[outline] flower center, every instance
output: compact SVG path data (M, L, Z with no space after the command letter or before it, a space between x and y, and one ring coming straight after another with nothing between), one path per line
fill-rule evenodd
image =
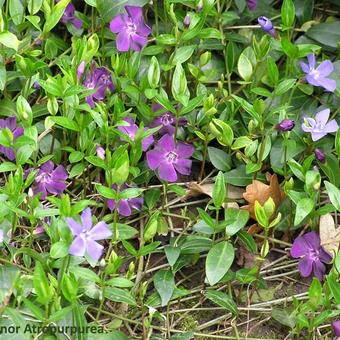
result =
M310 70L309 75L313 77L314 79L318 79L320 76L319 70L318 72L316 69L311 69L311 72Z
M311 249L310 249L309 254L309 256L311 260L315 261L319 259L319 250Z
M82 232L84 235L85 239L88 239L89 237L89 231L85 229L83 229Z
M168 162L171 163L176 163L178 159L178 155L174 152L172 151L170 152L165 156Z
M324 124L320 122L316 122L314 129L316 131L322 132L324 130L325 126Z
M129 35L130 33L130 35L135 33L137 29L136 25L134 23L130 21L130 22L127 23L127 28L126 30Z
M42 173L36 177L36 181L42 183L47 183L51 182L51 176L47 173Z
M173 119L169 114L165 113L166 114L162 115L161 119L162 125L167 126L172 124L173 123Z

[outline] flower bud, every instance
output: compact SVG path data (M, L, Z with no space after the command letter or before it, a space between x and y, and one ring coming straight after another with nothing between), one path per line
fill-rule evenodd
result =
M340 337L340 320L336 320L332 322L332 326L334 334L336 337Z
M326 161L326 157L324 153L323 153L321 149L317 148L314 151L315 158L320 162L323 163L327 162Z
M86 62L83 60L79 65L77 68L77 80L79 81L82 76L83 75L85 70Z
M189 27L191 22L191 19L189 15L187 14L184 19L183 22L183 23L185 27Z
M203 0L200 0L198 4L197 5L197 11L200 12L203 8Z
M295 126L295 122L293 120L287 119L285 119L280 122L280 123L276 125L276 129L283 132L287 131L291 131L294 127Z
M105 151L99 144L96 148L96 153L99 158L103 160L105 160Z
M39 89L42 87L40 85L36 80L33 84L33 88L35 89Z
M264 16L260 16L258 19L258 22L261 27L264 31L268 33L275 38L276 36L276 32L272 23L271 20Z
M250 11L252 11L256 10L257 4L257 0L247 0L247 5Z

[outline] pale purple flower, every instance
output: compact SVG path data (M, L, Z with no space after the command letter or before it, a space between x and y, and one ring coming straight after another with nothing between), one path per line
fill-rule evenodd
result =
M142 208L144 201L145 200L141 197L134 197L136 198L123 199L119 200L118 207L117 209L119 214L126 217L131 215L132 214L132 210L134 209L139 212ZM111 199L107 200L107 204L110 210L114 210L115 208L115 200ZM120 192L122 192L128 188L130 187L124 183L120 188ZM111 187L115 190L117 190L117 186L115 184Z
M15 116L4 119L0 119L0 130L6 128L7 128L12 131L13 137L13 143L19 136L23 135L24 131L23 128L19 127L16 126L16 117L13 117ZM15 158L15 152L13 148L7 147L0 145L0 153L4 154L9 160L13 161Z
M95 68L95 64L92 64L91 69L87 74L83 85L89 89L96 91L86 97L86 101L91 108L95 107L94 101L100 101L104 99L106 94L106 90L109 89L112 93L115 88L113 84L111 74L109 70L104 67Z
M317 147L314 151L314 154L316 158L319 162L324 163L326 162L326 157L322 150L318 148Z
M283 119L278 125L277 123L276 129L283 132L290 131L294 128L295 124L294 120L288 119Z
M254 11L256 9L257 5L257 0L247 0L247 5L249 9L249 10Z
M146 25L144 21L142 8L137 6L125 6L126 14L121 14L115 17L110 23L110 29L113 33L117 33L116 42L117 49L121 52L127 52L130 48L135 51L140 51L147 43L147 38L151 31L150 27Z
M315 232L313 231L306 234L295 239L290 252L292 257L296 258L300 258L299 263L299 269L301 276L306 277L310 276L312 272L320 281L322 280L326 270L324 263L331 263L332 258L323 248L320 243L320 236Z
M99 145L97 146L96 147L96 153L99 158L103 160L105 160L105 152L104 148Z
M0 242L1 244L4 240L4 234L3 230L0 229Z
M172 182L177 182L177 172L183 175L190 175L191 171L192 161L187 158L191 157L194 151L194 147L188 144L181 142L179 142L176 144L172 135L166 134L160 139L154 149L146 153L147 161L148 165L151 170L158 170L159 178L165 181Z
M332 322L332 326L334 334L336 337L340 337L340 320L336 320Z
M93 227L92 222L91 208L86 208L81 215L81 225L75 220L71 218L66 218L66 221L72 233L75 237L69 249L69 254L76 256L83 256L86 254L95 261L97 262L100 257L101 257L104 247L97 242L96 241L105 239L110 237L112 234L107 224L103 221L99 222Z
M39 89L42 87L40 85L36 80L33 84L33 88L38 90Z
M322 61L318 67L316 67L316 59L314 54L310 54L307 56L308 62L308 66L305 62L300 62L300 65L303 72L306 73L306 81L310 84L314 86L319 86L325 88L327 91L334 92L336 88L336 81L332 79L326 78L333 72L334 68L330 60Z
M86 63L84 60L78 65L76 75L77 73L77 80L79 81L83 75L85 70Z
M263 30L268 33L275 38L277 34L276 33L275 29L271 21L271 20L264 16L260 16L258 19L258 22L262 29Z
M55 168L54 163L50 160L41 166L39 171L35 179L34 194L42 193L41 200L46 199L47 193L61 195L66 188L66 184L65 182L68 177L68 175L64 167L60 165Z
M135 137L136 134L138 130L138 126L137 126L132 118L127 117L123 120L129 124L128 126L120 126L119 125L118 130L129 137L131 141L134 141ZM142 143L142 150L145 151L154 143L154 139L152 135L143 138ZM149 129L145 128L144 130L145 132Z
M317 113L316 112L315 118L308 117L303 120L305 121L302 125L302 130L305 132L310 132L312 137L312 141L317 141L325 136L329 133L335 132L337 131L339 127L335 119L333 119L328 122L330 111L329 109L325 109L321 111Z
M60 21L61 22L65 24L69 23L68 22L72 23L75 28L80 29L82 25L82 20L75 17L75 6L71 3L69 4L68 4ZM57 2L59 2L58 0Z
M191 22L191 19L189 14L188 14L184 17L183 22L183 23L185 27L189 27Z
M173 135L175 132L176 118L172 113L167 111L162 113L157 117L153 120L150 126L152 127L156 127L161 126L160 130L158 131L161 135L168 134ZM160 104L155 103L152 106L153 113L161 110L164 109ZM181 126L185 125L187 122L186 118L180 117L177 125Z

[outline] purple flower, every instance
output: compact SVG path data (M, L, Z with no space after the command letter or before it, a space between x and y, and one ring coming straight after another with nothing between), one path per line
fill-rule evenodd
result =
M249 9L249 10L254 11L256 9L257 5L257 0L247 0L247 5Z
M86 97L86 101L91 108L95 107L94 101L100 101L104 99L106 94L106 88L113 92L115 88L113 84L111 75L110 71L103 67L95 68L94 64L92 64L91 70L87 73L86 78L84 82L84 86L92 90L97 90L90 95Z
M78 65L77 70L77 80L79 81L84 73L85 69L86 63L84 60Z
M42 193L41 200L46 199L47 193L56 194L58 195L63 193L66 188L65 180L69 177L64 167L61 165L57 166L54 170L55 165L50 159L40 167L38 174L35 179L35 183L34 194Z
M105 150L99 145L97 146L96 147L96 153L99 158L103 160L105 160Z
M189 27L191 22L191 19L189 14L187 14L184 18L183 23L185 27Z
M335 132L337 131L339 127L335 119L330 120L332 121L327 122L329 118L330 113L330 109L325 109L315 114L315 119L309 117L305 118L305 122L302 125L302 130L305 132L310 132L312 137L312 141L317 141L325 136L329 133Z
M139 197L135 198L123 199L119 200L118 207L117 209L119 214L126 217L131 215L132 213L132 209L134 209L138 211L140 211L143 205L144 201L143 197ZM115 201L111 199L107 200L107 204L110 210L114 210L115 208ZM124 184L120 187L120 192L122 192L128 188L128 185ZM112 188L117 191L117 186L113 184Z
M153 120L150 126L155 127L162 126L160 130L158 131L161 135L168 134L172 135L175 133L176 117L170 112L164 112ZM164 109L161 105L156 103L152 105L152 109L154 113L161 110ZM179 118L178 125L181 126L185 125L188 121L184 118Z
M130 48L135 51L140 51L147 43L147 37L151 32L151 28L144 23L142 8L137 6L125 6L126 14L121 14L115 17L110 23L110 30L114 33L118 33L116 39L116 45L119 52L127 52Z
M326 157L324 153L323 153L321 149L317 148L314 151L315 156L318 161L322 163L325 163L326 161Z
M303 72L306 73L306 79L308 83L314 86L320 86L326 89L327 91L334 92L336 88L336 81L332 79L326 77L333 72L334 68L332 63L328 60L321 62L319 66L315 69L316 63L315 54L310 54L307 56L308 62L308 66L305 62L300 62L300 65Z
M333 331L336 337L340 337L340 320L336 320L332 322L332 325Z
M19 136L23 135L24 131L23 128L19 127L16 126L16 117L11 117L4 119L0 119L0 129L7 128L12 131L13 137L13 143ZM15 158L15 151L11 148L0 145L0 153L4 154L9 160L13 161Z
M69 22L73 24L75 28L80 29L82 25L82 20L79 19L74 16L75 12L75 7L71 2L66 8L62 17L60 20L62 23L66 24ZM58 0L57 2L59 2Z
M104 247L97 242L96 241L105 239L111 236L112 234L107 224L103 221L99 222L92 228L92 217L90 208L86 208L81 215L81 224L71 218L66 218L67 223L72 233L75 237L69 249L69 254L76 256L84 256L86 252L86 254L95 261L99 261L98 260L102 254Z
M33 84L33 88L35 89L39 89L42 87L40 85L36 80Z
M276 36L276 32L274 27L271 21L271 20L264 16L260 16L258 19L258 22L262 29L263 30L268 33L275 38Z
M190 175L192 162L192 161L187 158L191 157L194 151L194 147L188 144L180 142L176 144L172 135L166 134L159 141L154 149L146 153L147 161L148 165L151 170L155 170L158 169L158 174L160 178L165 181L171 182L175 182L177 179L177 172L184 175Z
M118 130L129 137L131 141L134 141L135 137L136 134L138 130L138 126L137 126L132 118L127 117L123 120L129 124L128 126L120 126L119 125ZM145 137L142 141L142 147L143 151L145 151L154 143L154 139L152 135ZM145 128L144 130L145 132L149 129Z
M290 131L294 128L295 124L296 123L292 120L288 119L284 119L276 126L277 130L284 132L286 131Z
M303 277L307 277L311 275L312 271L317 278L321 281L322 280L326 270L324 263L329 263L333 259L323 248L320 243L320 236L315 232L313 231L306 234L295 239L290 252L292 257L296 258L300 258L299 263L299 271Z
M3 230L0 230L0 243L2 243L4 239L4 234Z

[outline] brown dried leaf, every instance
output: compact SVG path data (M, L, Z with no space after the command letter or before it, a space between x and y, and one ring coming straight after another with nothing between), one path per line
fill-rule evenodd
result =
M333 217L330 213L327 214L320 217L319 230L320 237L321 241L321 245L329 252L332 257L334 257L338 250L340 241L340 228L335 228L335 223Z
M203 194L212 197L213 188L214 184L212 183L200 184L197 182L191 182L187 184L187 188L188 188L186 195L181 200L185 200L192 197L198 196ZM244 189L245 188L240 188L232 185L228 185L227 189L228 199L239 199L243 197Z
M281 203L284 198L284 194L279 185L277 175L275 174L270 176L270 184L268 185L261 182L257 180L253 180L252 184L251 184L246 187L246 191L243 195L244 199L250 204L240 207L249 211L251 217L255 220L255 216L254 209L255 201L258 201L262 206L271 196L277 208Z

